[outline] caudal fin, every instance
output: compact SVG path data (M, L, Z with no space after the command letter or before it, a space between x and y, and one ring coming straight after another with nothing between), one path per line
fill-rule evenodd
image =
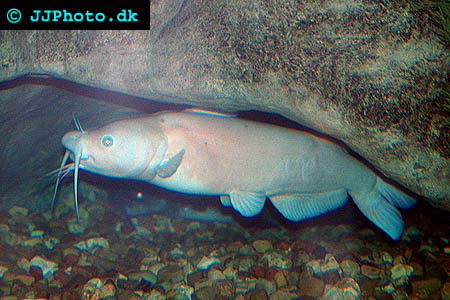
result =
M393 186L386 183L378 177L376 184L369 194L358 194L350 192L350 194L358 207L364 215L394 240L398 240L401 236L403 232L404 224L401 214L394 206L404 209L412 207L416 201Z

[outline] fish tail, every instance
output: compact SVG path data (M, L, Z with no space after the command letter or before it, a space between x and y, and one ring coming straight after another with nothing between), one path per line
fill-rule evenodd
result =
M404 225L401 214L395 207L404 209L412 207L416 203L415 199L407 195L393 186L384 182L381 178L377 177L376 185L373 188L368 194L349 192L358 207L364 215L394 240L398 240L403 233Z

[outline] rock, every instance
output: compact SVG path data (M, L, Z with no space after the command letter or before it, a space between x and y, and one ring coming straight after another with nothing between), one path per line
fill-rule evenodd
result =
M277 251L272 251L265 254L264 255L261 259L262 262L267 261L268 265L269 268L276 267L280 268L281 269L287 269L291 268L292 264L292 261L281 253Z
M248 298L250 300L265 300L269 299L269 298L265 290L258 289L251 292Z
M104 297L102 290L102 288L105 284L105 283L102 279L98 278L91 278L83 287L81 300L100 299Z
M282 271L278 271L280 272L275 273L274 279L277 287L279 289L286 287L288 283L286 277Z
M23 246L33 248L31 247L35 247L39 244L43 244L43 242L41 238L30 238L32 239L28 239L23 242Z
M223 272L223 274L227 277L225 278L232 280L233 282L236 278L236 274L238 271L234 268L230 266L228 266Z
M342 270L345 277L350 277L354 278L356 275L360 274L361 270L359 264L352 260L345 260L341 262L340 266Z
M51 250L57 245L61 242L60 241L58 238L54 237L44 237L44 244L47 249Z
M160 300L166 300L166 296L158 290L154 289L149 293L146 295L145 294L145 299ZM129 298L125 299L123 300L129 300L127 299ZM140 299L142 299L141 297Z
M217 264L221 264L221 261L216 257L209 257L203 256L199 263L197 264L197 268L200 270L205 270L209 269L212 265Z
M12 206L8 211L10 215L14 217L23 216L27 216L28 214L28 209L24 207L16 206Z
M169 263L174 264L185 265L187 262L187 257L185 252L177 245L177 246L170 251L166 256L166 259Z
M213 268L212 269L208 271L208 279L212 282L218 281L222 281L226 279L226 276L220 270Z
M268 294L266 295L271 295L272 293L276 291L277 287L275 282L273 280L265 279L257 279L255 283L255 289L258 290L263 290Z
M414 300L414 298L413 297L409 298L407 293L405 291L401 290L395 290L392 294L393 299L397 300L407 300L409 299ZM418 298L421 299L425 299L423 298Z
M303 250L300 250L295 253L294 259L293 261L294 267L299 267L311 261L312 258L310 254L307 252Z
M39 256L34 256L31 260L29 264L29 267L35 267L41 270L44 278L49 278L49 275L53 275L57 270L58 272L58 264L55 262L48 260L45 259Z
M240 255L249 256L254 254L255 252L255 251L250 245L244 244L246 245L242 245L239 249L239 253Z
M117 287L123 290L133 290L137 289L141 281L142 277L134 278L133 277L131 278L120 273L119 273L116 279L116 283Z
M343 273L341 269L334 256L330 254L326 254L324 258L325 259L320 259L312 260L306 264L307 269L311 270L312 273L316 275L320 275L327 274L335 272L337 275L337 277L341 277Z
M325 248L321 246L317 246L312 252L311 254L313 259L320 260L324 260L327 253L327 252Z
M432 293L441 289L441 280L440 280L436 278L431 278L433 279L428 279L424 280L416 281L411 282L411 287L412 285L413 292L423 291L427 291L427 295L433 294Z
M373 251L372 254L373 258L373 262L378 266L380 266L384 264L393 264L393 259L391 255L385 251Z
M327 300L356 300L360 299L361 290L358 284L354 279L350 278L346 278L334 285L335 286L326 285L322 298L322 299Z
M262 254L273 248L271 242L267 240L257 240L252 243L252 244L254 248L256 251L257 252Z
M407 264L406 258L402 255L399 255L395 257L393 261L394 266L395 265L402 264Z
M0 224L0 233L5 234L5 233L9 233L10 231L10 227L6 224Z
M247 272L253 267L255 263L254 259L250 256L244 256L237 259L238 266L238 270L241 272Z
M380 279L384 278L385 274L383 270L380 269L369 265L364 264L362 265L361 266L361 272L362 274L370 279Z
M409 283L409 276L411 276L412 275L414 270L412 266L407 265L403 264L396 264L390 269L392 282L393 282L395 286L401 286L406 284Z
M105 284L101 289L104 300L105 299L111 298L111 299L115 297L116 293L116 289L113 283L111 282L109 282Z
M236 288L234 282L230 280L221 280L219 281L214 281L213 283L213 287L217 295L217 296L222 297L226 299L231 299L234 297Z
M25 275L18 274L20 275L14 275L14 279L19 281L23 283L26 286L30 286L34 283L35 279L33 276Z
M34 238L38 238L43 237L44 233L44 231L42 230L34 230L30 233L30 237Z
M4 296L0 297L0 300L16 300L20 299L18 297L13 295L8 295L10 296Z
M182 268L176 265L169 265L160 269L157 276L158 280L158 282L163 282L176 283L182 281L184 281L184 273Z
M289 300L298 299L298 295L293 291L291 291L287 289L281 289L276 291L271 295L270 296L269 300Z
M2 279L4 275L8 270L8 268L4 266L0 265L0 279Z
M325 285L322 280L319 279L315 277L313 277L307 272L303 272L300 276L298 284L299 292L300 295L308 296L309 297L316 298L316 299L322 296L324 289Z
M89 252L94 253L99 249L96 248L108 248L110 247L108 242L105 238L101 237L93 237L95 238L90 238L85 241L81 241L73 246L81 251L85 251Z
M172 286L167 294L167 298L177 300L188 300L192 299L192 295L194 294L194 288L191 287L181 282L177 282L179 283L176 283Z
M195 295L198 300L205 300L216 299L216 294L213 288L211 287L204 287L198 290L195 290Z
M450 300L450 281L443 284L441 290L441 294L442 300Z
M153 272L147 271L142 271L140 272L135 272L128 274L128 280L137 281L138 283L142 283L140 282L145 281L150 283L153 285L157 283L157 277Z

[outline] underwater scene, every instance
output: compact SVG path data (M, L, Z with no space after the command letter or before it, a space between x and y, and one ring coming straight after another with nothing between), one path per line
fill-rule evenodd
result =
M142 299L199 300L450 300L450 2L446 0L427 1L327 0L151 0L150 30L0 30L0 291L0 300L137 300Z
M136 110L123 108L49 87L32 92L35 87L23 86L2 93L10 110L19 103L9 100L26 93L35 95L12 119L2 119L2 136L20 134L14 145L2 139L2 192L0 234L0 283L1 299L334 299L448 299L450 286L450 228L448 212L432 207L413 194L404 192L386 181L384 188L390 192L373 200L390 207L403 205L394 199L403 199L408 207L419 201L413 208L402 209L403 220L396 208L391 221L388 215L379 221L350 198L333 205L334 197L313 197L294 198L301 203L284 208L271 195L254 216L245 216L246 211L233 196L230 204L219 196L177 192L176 184L163 188L142 180L130 180L119 175L101 176L107 170L95 169L81 158L78 173L74 179L75 165L69 158L58 168L64 153L64 137L66 132L83 132L79 138L91 136L105 124L119 124L114 119L135 120L165 116L167 124L170 118L163 113L147 116ZM274 115L247 113L238 118L263 121L273 126L285 125L284 131L296 127L295 123ZM182 113L207 118L233 120L237 118L198 111L186 110ZM207 176L219 178L228 167L224 165ZM164 175L161 167L154 176L170 179L176 178L175 174ZM188 147L174 173L181 171L183 159L188 159ZM117 145L117 133L108 133L108 148L112 139ZM44 122L49 114L58 116L59 122ZM83 151L93 151L86 144ZM209 146L213 146L214 140L208 140ZM202 139L208 135L206 127ZM72 107L63 111L59 107ZM256 172L255 177L265 177Z

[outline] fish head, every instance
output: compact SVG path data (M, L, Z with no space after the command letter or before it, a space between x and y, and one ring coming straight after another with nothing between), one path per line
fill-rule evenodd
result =
M135 179L139 179L140 175L146 171L150 162L155 155L161 140L153 128L146 128L145 124L141 124L135 120L126 120L112 123L99 129L91 131L72 131L65 134L62 139L62 143L65 148L70 151L70 156L73 161L79 160L79 167L85 170L106 176Z

